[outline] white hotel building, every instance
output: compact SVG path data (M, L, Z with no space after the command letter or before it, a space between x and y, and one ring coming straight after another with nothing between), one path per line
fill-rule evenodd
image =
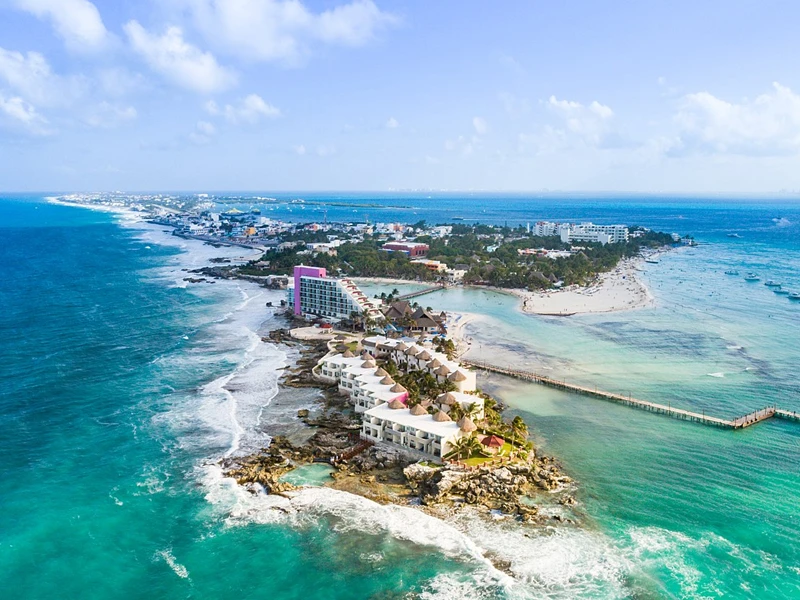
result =
M575 224L540 221L535 224L532 231L534 235L543 237L558 236L565 243L582 242L607 244L608 243L623 243L629 240L629 232L627 227L623 225L597 225L590 223Z
M597 225L590 223L585 223L573 226L568 230L562 230L560 233L561 240L566 243L579 242L587 242L600 243L604 245L610 243L624 243L628 241L629 237L629 232L627 227L623 225Z
M456 423L448 416L456 402L466 409L475 408L475 418L483 418L483 398L469 393L476 390L475 373L464 368L441 353L433 351L410 340L399 340L376 336L362 340L365 350L361 357L348 352L324 356L313 371L320 380L338 384L339 392L350 397L357 413L363 413L361 434L363 438L397 447L412 454L421 453L429 457L440 459L449 452L452 442L475 431L476 427L469 418L462 418ZM432 405L436 413L431 415L423 404L408 409L408 392L375 363L373 356L391 358L401 370L426 370L442 382L446 379L454 383L458 391L442 394Z
M296 316L327 318L333 320L349 319L353 312L378 320L382 318L378 303L371 300L350 279L339 279L328 277L325 269L301 265L295 267L287 292L288 305Z

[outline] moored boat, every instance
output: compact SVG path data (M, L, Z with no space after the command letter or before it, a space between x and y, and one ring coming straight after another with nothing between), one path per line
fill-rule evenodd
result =
M728 275L738 276L739 275L739 271L735 270L729 270L725 271L725 274Z
M800 301L800 293L796 292L792 292L794 293L790 293L788 297L791 300L796 301Z
M781 283L777 282L773 280L767 280L764 285L768 287L775 287L777 288L781 287Z
M789 295L791 291L783 289L779 287L780 288L774 288L773 291L775 294L784 295Z
M744 277L745 281L751 282L755 282L760 280L759 276L753 273L749 273Z

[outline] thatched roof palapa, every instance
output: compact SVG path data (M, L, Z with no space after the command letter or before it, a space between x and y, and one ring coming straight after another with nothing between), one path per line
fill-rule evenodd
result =
M394 410L406 408L405 404L396 398L395 400L393 400L388 404L389 408Z
M388 374L384 369L379 367L375 372L374 375L382 377L388 375Z
M345 358L353 358L354 356L354 355L349 349L345 351L342 356Z
M423 350L417 357L419 359L427 361L431 359L431 355L427 350Z
M453 420L445 413L446 412L440 410L433 416L433 420L437 422L449 422Z
M428 366L435 369L443 365L441 362L438 358L434 358L429 364Z
M476 431L477 427L473 421L468 417L464 415L457 423L457 424L462 432L469 433Z
M457 404L457 398L452 392L448 392L439 395L436 399L437 403L451 406Z
M445 365L441 365L435 372L436 374L441 376L446 377L451 373L450 369Z
M410 413L415 416L421 416L426 415L428 414L426 409L420 404L418 404L411 408Z
M401 384L397 383L395 383L391 389L390 391L396 393L400 393L407 392L406 388L404 388Z
M376 364L372 361L368 360L364 362L361 364L362 368L367 368L371 369L376 367Z
M408 349L408 345L402 342L400 342L395 348L397 351L404 352Z
M395 383L395 381L388 375L386 375L383 379L379 380L382 385L391 385Z
M466 380L467 378L465 374L460 370L457 370L448 377L449 380L455 382L461 382Z

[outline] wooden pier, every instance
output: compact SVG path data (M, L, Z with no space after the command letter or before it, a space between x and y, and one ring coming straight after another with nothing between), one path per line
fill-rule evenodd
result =
M400 300L407 300L421 296L427 294L445 289L446 289L447 285L443 283L438 285L420 290L399 296L395 299Z
M506 368L479 361L461 360L463 364L487 371L515 378L540 384L574 393L591 396L683 420L695 422L705 425L729 429L742 429L772 418L791 420L800 422L800 413L784 410L773 406L765 407L735 419L729 420L691 411L673 407L669 404L665 405L638 399L633 397L604 391L544 376L531 372Z

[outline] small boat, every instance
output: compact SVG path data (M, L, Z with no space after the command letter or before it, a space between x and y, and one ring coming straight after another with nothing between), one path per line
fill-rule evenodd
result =
M792 293L790 293L788 297L791 300L796 301L800 301L800 293L794 292Z
M764 285L768 287L779 288L781 287L781 283L779 283L773 280L769 280L764 283Z
M742 236L740 234L736 233L730 233L726 235L731 238L742 238Z
M777 288L773 288L773 292L776 294L781 295L787 295L787 297L790 293L790 291L779 287Z
M729 270L725 271L726 276L727 275L737 276L739 275L739 271L735 270Z
M659 261L656 259L652 258L649 258L645 259L645 262L649 264L659 264Z
M751 282L755 282L760 280L759 276L753 273L749 273L744 277L745 281Z

